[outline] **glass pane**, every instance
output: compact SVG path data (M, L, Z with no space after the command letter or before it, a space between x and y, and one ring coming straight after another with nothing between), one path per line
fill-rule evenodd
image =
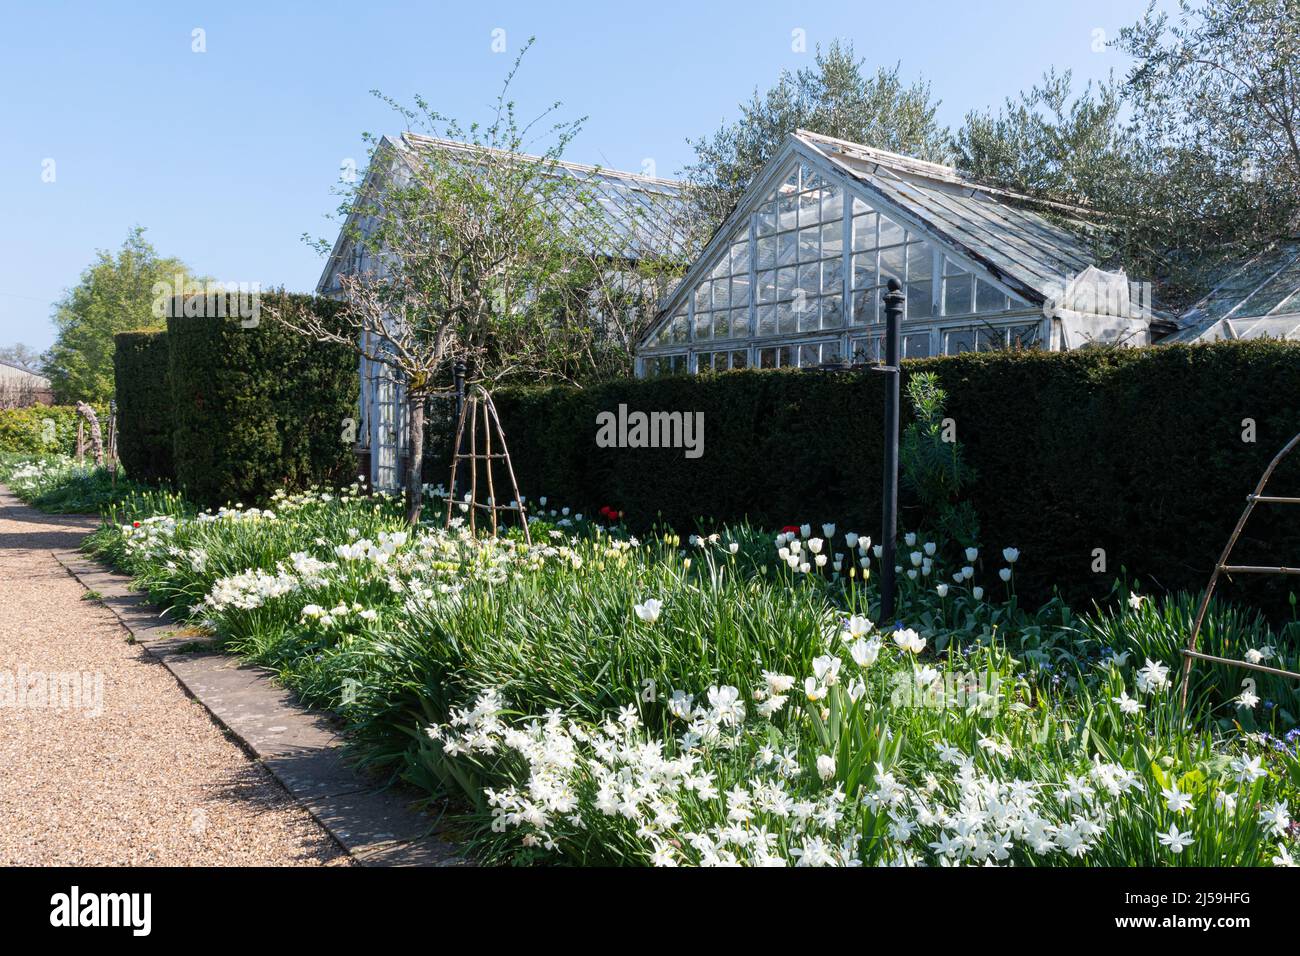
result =
M977 283L976 311L983 313L988 312L1004 311L1006 308L1007 296L999 290L980 279Z
M879 299L879 291L877 287L854 293L853 302L853 325L859 325L868 324L876 321L877 309L877 303Z
M776 271L765 271L758 273L758 302L772 302L776 297Z
M880 254L880 262L879 266L881 275L880 282L886 285L888 278L897 278L900 282L904 279L905 259L905 247L896 247L889 249L881 249Z
M743 369L747 367L748 353L743 351L733 351L731 354L731 367L734 369Z
M827 294L836 294L842 292L842 261L839 257L822 261L822 293Z
M685 372L687 368L687 355L677 355L670 358L670 372L676 374L680 374Z
M819 228L802 229L798 234L799 261L804 262L815 259L820 258L819 241Z
M797 225L797 197L789 196L779 200L778 211L778 228L783 231L795 229Z
M697 312L695 318L695 340L702 340L711 338L712 322L711 314L707 312Z
M931 292L931 286L929 282L909 283L906 289L906 310L905 314L907 318L927 318L932 316L933 312Z
M778 334L789 334L794 333L797 329L797 321L793 311L792 303L788 302L782 302L777 307Z
M710 274L713 278L726 277L729 273L729 260L728 256L725 252L719 261L712 269Z
M852 203L852 212L855 216L872 213L871 208L858 197L854 195Z
M801 194L799 201L799 227L805 227L818 224L820 220L820 195L816 192Z
M1009 347L1013 349L1035 349L1041 346L1040 338L1041 326L1037 323L1026 325L1009 327L1008 332L1008 339Z
M750 280L748 274L733 276L731 280L731 297L730 304L733 308L738 307L747 307L749 303Z
M832 295L822 298L821 319L821 328L826 329L839 329L843 323L842 296Z
M729 286L727 280L722 280L713 282L713 308L725 308L730 305Z
M778 350L773 347L759 349L759 367L765 369L776 368L778 359L777 354Z
M851 361L856 364L868 364L874 362L875 360L871 352L871 344L870 340L864 339L854 339L850 341Z
M729 314L726 310L713 313L713 333L715 338L724 338L728 337L729 331Z
M930 246L923 244L913 244L908 247L908 272L907 279L909 283L930 281L933 270L933 256Z
M819 300L814 297L805 297L802 309L797 309L799 332L817 331L819 327ZM796 299L796 306L800 303Z
M828 364L841 362L841 351L839 341L825 343L822 347L822 361Z
M764 204L759 208L757 222L757 231L760 236L766 236L772 234L776 229L776 202L770 202Z
M797 282L797 270L792 267L779 269L777 273L776 291L778 300L788 299L793 296Z
M672 340L675 342L685 342L688 338L688 323L686 315L679 315L673 319L672 328Z
M875 213L861 216L855 216L853 222L854 235L853 240L854 249L858 251L872 249L877 246L876 235L876 223L877 217Z
M930 355L930 337L928 333L903 336L903 358L924 358Z
M854 269L853 284L855 288L867 288L877 284L876 271L876 252L867 252L853 255Z
M1005 331L1001 328L993 328L981 327L976 330L976 351L996 351L1002 349L1005 344Z
M697 311L710 308L711 302L711 283L707 280L703 280L697 287L695 291L695 307Z
M733 308L732 313L732 338L749 338L749 312L748 308Z
M776 241L775 237L770 236L757 240L757 266L758 270L770 269L775 265L776 251Z
M733 244L731 248L731 271L732 275L748 273L750 265L749 246L748 239Z
M839 256L842 249L842 233L843 227L842 222L825 223L821 228L821 244L823 257Z
M820 263L816 261L798 266L798 286L807 296L814 296L820 293Z
M795 263L796 259L796 245L797 241L795 232L791 232L778 235L778 265L791 265Z
M882 215L879 218L879 246L885 246L899 244L905 242L905 233L903 227Z
M776 308L771 305L758 306L757 314L758 324L758 335L763 336L776 334L777 330L776 321Z
M843 194L839 187L833 185L823 192L821 217L823 222L838 221L843 219Z
M962 329L948 332L945 338L945 354L954 355L973 350L975 341L974 329Z
M820 363L819 346L815 345L801 345L799 349L798 363L800 367L806 367L815 366Z
M944 278L944 289L943 302L945 315L958 315L971 313L971 285L972 277L968 275Z

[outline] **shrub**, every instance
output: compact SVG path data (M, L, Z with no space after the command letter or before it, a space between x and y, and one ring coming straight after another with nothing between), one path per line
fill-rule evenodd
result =
M1300 425L1300 344L1255 341L1142 349L982 353L904 363L905 376L933 371L945 393L965 461L980 478L966 494L979 519L983 539L1014 544L1033 556L1034 571L1021 582L1028 596L1045 597L1056 584L1076 599L1102 595L1122 567L1168 590L1201 590L1262 469ZM749 520L777 528L799 516L850 522L878 538L881 495L882 377L869 372L747 371L616 382L583 390L561 387L508 390L496 396L523 494L544 494L587 509L612 504L637 528L662 520L685 532L703 521ZM688 460L680 449L596 447L596 414L624 403L632 410L704 412L704 455ZM1236 552L1242 563L1289 564L1300 551L1300 510L1273 505L1249 522ZM1253 581L1233 583L1233 595L1276 609L1285 607L1287 580L1257 575ZM1300 494L1299 454L1280 467L1271 486L1277 494ZM904 502L902 528L916 527L916 498Z
M185 317L178 314L168 319L169 363L173 401L173 442L177 480L193 500L208 505L263 499L276 487L300 488L316 482L345 483L355 476L355 458L350 444L342 440L344 420L356 417L358 387L357 360L348 348L314 342L264 317L246 326L231 307L226 316ZM262 295L278 297L278 308L333 310L331 301L280 292Z
M70 455L75 453L78 416L75 407L35 405L16 409L0 409L0 451L39 456ZM105 442L107 442L107 409L97 407ZM88 426L86 432L87 454L91 454Z
M172 427L172 396L169 370L167 334L159 329L117 333L115 337L115 395L118 411L118 453L124 467L133 478L150 482L175 480Z

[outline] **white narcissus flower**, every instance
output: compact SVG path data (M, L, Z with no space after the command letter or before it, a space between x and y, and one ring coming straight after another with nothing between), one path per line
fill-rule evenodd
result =
M637 617L644 622L650 624L654 624L658 619L661 613L662 607L662 602L654 598L650 598L642 603L634 604L634 611Z
M763 678L767 684L768 692L773 695L779 695L787 693L794 686L795 678L791 676L768 671L763 671Z
M827 692L826 688L819 684L815 677L806 677L804 683L804 690L806 699L811 702L817 701L825 697Z
M1190 795L1181 792L1176 784L1170 788L1165 788L1161 791L1169 811L1177 813L1194 808Z
M1269 807L1262 809L1259 815L1259 823L1269 829L1274 836L1282 836L1290 826L1290 813L1288 805L1285 801L1280 801Z
M1143 596L1135 592L1133 592L1128 596L1127 603L1132 610L1139 610L1142 606L1145 600Z
M834 758L829 755L823 754L818 756L816 763L817 770L819 775L822 780L828 780L835 776L836 770L836 766Z
M967 547L965 550L965 556L968 562L972 563L976 561L979 553L978 548L974 547Z
M1169 668L1165 665L1154 662L1147 658L1144 667L1138 670L1136 674L1137 689L1143 693L1154 693L1169 685L1168 676Z
M1271 860L1273 866L1278 867L1295 867L1296 863L1285 846L1279 843L1277 855L1273 856Z
M1168 847L1175 854L1180 854L1184 848L1194 843L1190 831L1180 832L1175 824L1171 824L1167 833L1157 833L1160 843Z
M1120 696L1112 698L1113 702L1118 704L1122 713L1126 715L1134 715L1143 709L1143 705L1136 700L1128 696L1126 691L1122 691Z
M1244 691L1237 697L1237 707L1240 709L1253 709L1258 705L1260 698L1254 693L1250 691Z
M1240 783L1250 784L1267 775L1267 771L1262 768L1261 758L1257 756L1249 758L1242 756L1233 760L1231 768L1236 774L1236 780Z
M866 686L864 681L860 677L852 679L847 689L849 698L851 702L855 703L863 697L866 693Z
M823 523L822 528L823 536L828 539L832 539L835 535L836 527L835 523Z
M1005 567L999 570L999 577L1004 582L1009 582L1012 575L1011 569L1009 567Z
M1006 547L1002 553L1005 561L1009 564L1014 564L1018 559L1020 555L1020 551L1018 549L1011 547Z
M1256 664L1261 663L1264 659L1262 652L1260 650L1252 648L1245 653L1245 658L1247 662Z

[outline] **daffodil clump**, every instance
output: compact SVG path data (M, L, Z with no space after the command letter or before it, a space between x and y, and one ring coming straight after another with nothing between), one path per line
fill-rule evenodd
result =
M471 533L455 500L450 521L407 527L398 502L352 489L276 495L263 509L237 506L198 514L173 496L137 496L120 508L92 539L99 552L230 650L271 668L307 702L339 714L364 762L450 800L465 837L485 859L608 865L1287 865L1295 857L1300 786L1294 687L1267 679L1238 688L1242 674L1205 667L1194 675L1188 712L1177 705L1188 613L1183 598L1152 599L1121 588L1112 608L1081 619L1057 600L1031 612L1016 599L1017 548L983 549L909 531L897 541L898 618L880 622L877 583L884 549L867 534L811 522L771 532L740 526L693 535L627 533L612 505L591 516L536 501L527 543L516 525L495 538ZM1295 668L1299 644L1292 632L1219 608L1208 641L1229 654Z

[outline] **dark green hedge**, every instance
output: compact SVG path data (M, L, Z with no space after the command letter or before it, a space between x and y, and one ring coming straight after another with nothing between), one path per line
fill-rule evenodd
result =
M278 487L300 488L311 483L346 484L355 480L356 464L352 444L343 440L344 420L356 418L358 390L357 360L350 348L322 344L299 335L269 317L267 307L333 312L335 302L279 292L262 294L262 311L254 326L248 319L174 316L168 319L169 357L173 399L173 438L177 481L193 499L207 505L258 501Z
M1102 593L1121 568L1165 589L1201 589L1257 478L1273 455L1300 427L1300 344L1257 341L1191 347L975 354L905 363L905 371L934 370L950 395L948 412L980 478L971 493L989 557L1008 544L1023 549L1019 586L1040 597L1058 585L1073 598ZM878 537L880 522L882 379L876 372L752 371L622 382L581 390L554 388L503 391L497 398L522 490L591 511L604 504L619 508L637 528L664 520L683 532L710 520L750 519L771 527L804 521L833 521ZM704 456L690 461L678 450L597 448L596 415L623 402L632 409L704 412ZM1234 557L1243 563L1300 564L1300 507L1271 506L1251 521ZM1281 608L1292 581L1271 577L1233 583L1226 591ZM1299 452L1273 479L1277 494L1300 495ZM1107 573L1093 573L1094 548L1105 550ZM1246 417L1255 420L1255 443L1241 439ZM914 508L905 509L904 528L922 523Z
M172 431L172 403L167 334L162 329L116 333L114 360L115 392L118 414L118 447L119 457L128 475L137 480L148 482L175 482Z

